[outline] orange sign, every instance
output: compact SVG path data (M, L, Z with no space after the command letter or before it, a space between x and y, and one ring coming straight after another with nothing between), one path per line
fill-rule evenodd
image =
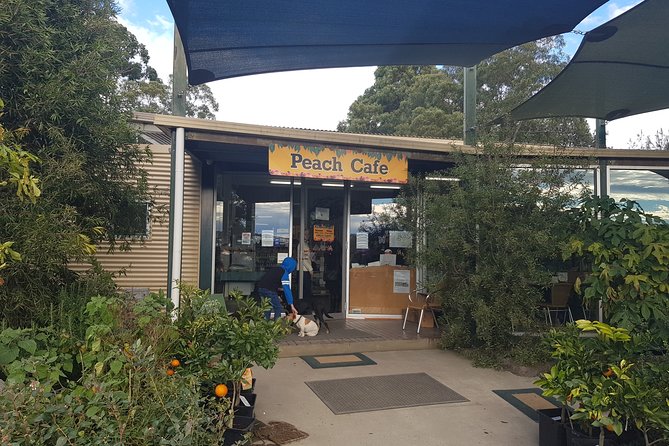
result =
M272 144L269 148L269 174L274 175L373 182L390 183L406 183L408 179L408 167L407 158L402 154L391 154L372 152L363 152L316 146L290 145Z
M335 233L334 226L325 226L315 225L313 231L314 231L313 238L314 241L329 242L333 242L335 239Z

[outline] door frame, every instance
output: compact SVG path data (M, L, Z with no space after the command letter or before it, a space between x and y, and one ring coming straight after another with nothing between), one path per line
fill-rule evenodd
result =
M347 180L343 182L344 188L323 186L316 183L317 179L293 177L290 182L294 184L296 179L300 181L300 217L299 240L303 242L307 226L307 206L309 195L309 190L316 190L343 189L341 244L343 248L340 250L341 280L341 311L331 314L337 319L341 318L345 319L348 315L349 291L348 282L349 278L348 274L349 252L349 227L351 182ZM303 272L300 268L299 275L299 283L298 298L302 300L303 292ZM300 260L301 252L297 252L298 259L298 265ZM293 201L293 194L291 194L291 204ZM299 242L296 248L299 249ZM291 216L292 214L292 204L291 206ZM291 253L293 252L291 245Z

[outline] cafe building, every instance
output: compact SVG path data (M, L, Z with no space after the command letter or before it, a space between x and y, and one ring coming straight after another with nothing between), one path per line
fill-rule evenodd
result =
M460 141L346 133L262 126L141 113L136 113L134 121L141 131L142 139L153 152L153 162L146 165L153 202L146 206L146 228L139 234L131 252L101 253L97 257L110 271L124 270L117 278L118 285L140 295L149 291L167 290L178 304L177 281L185 281L224 295L235 289L249 295L262 274L288 256L298 259L301 268L293 274L293 293L300 299L309 293L329 297L331 314L347 318L399 318L407 300L407 293L423 280L424 272L408 264L407 253L422 237L411 228L402 227L395 204L401 187L414 175L427 175L453 167L453 153L476 150ZM644 197L629 188L641 182L640 194L655 194L660 210L669 208L669 151L570 149L568 155L590 160L593 167L586 172L593 190L643 201ZM536 147L529 150L536 155L555 152L553 148Z

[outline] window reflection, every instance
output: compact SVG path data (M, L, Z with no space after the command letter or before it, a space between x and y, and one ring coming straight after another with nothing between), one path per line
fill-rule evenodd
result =
M217 185L215 271L215 281L214 292L219 293L229 293L232 289L236 288L249 295L255 283L265 271L278 263L288 252L290 229L290 186L269 185L269 176L229 176L219 175Z
M641 170L611 169L610 174L610 190L609 195L617 201L624 198L637 201L646 212L660 217L669 223L669 170Z

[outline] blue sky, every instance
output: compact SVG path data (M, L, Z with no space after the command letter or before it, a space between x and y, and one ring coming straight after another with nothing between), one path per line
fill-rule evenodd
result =
M221 107L216 119L228 121L289 127L334 130L338 122L344 119L351 103L373 83L374 66L344 69L313 70L257 75L218 81L209 84ZM164 80L171 73L173 28L172 16L165 0L118 0L121 9L120 20L148 48L152 64ZM640 132L650 136L669 121L669 111L660 111L617 120L608 124L608 145L617 148L624 148ZM615 17L642 0L610 0L575 28L579 31L587 31ZM565 34L568 54L573 55L583 36L574 33Z

